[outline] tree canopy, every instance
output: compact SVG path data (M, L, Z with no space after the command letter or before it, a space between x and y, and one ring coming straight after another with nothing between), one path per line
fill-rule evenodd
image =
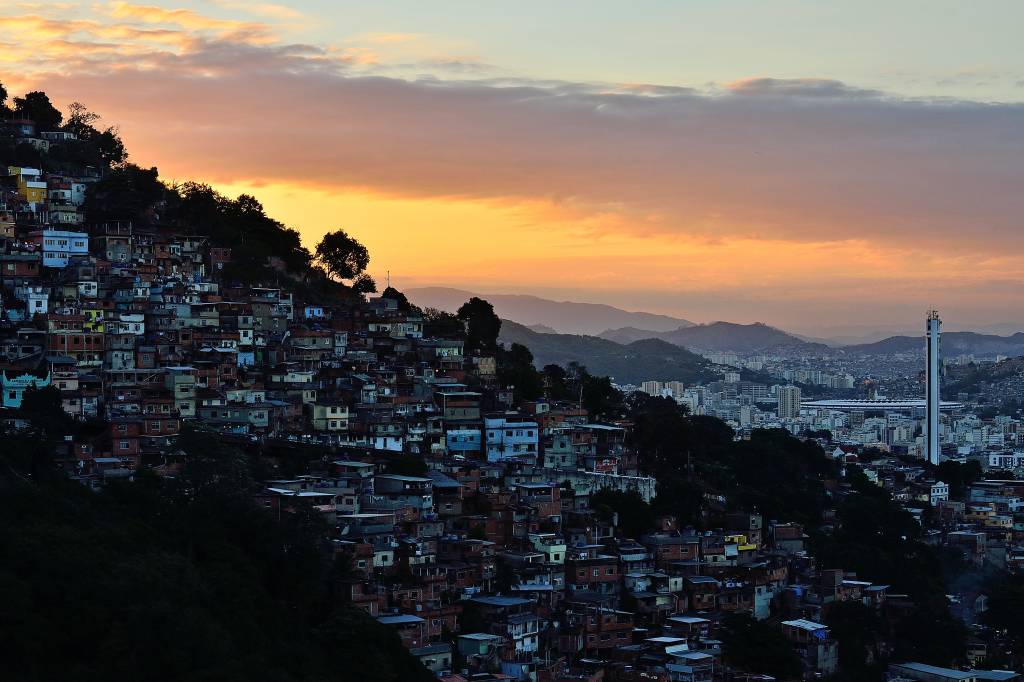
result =
M495 313L492 304L478 297L472 297L457 310L457 317L467 323L466 347L468 351L493 352L497 345L497 341L501 327L501 320Z
M356 239L340 229L326 234L316 247L315 256L317 261L331 277L341 280L353 280L351 285L358 293L370 293L376 291L376 285L371 277L364 272L369 263L370 257L367 248Z
M112 482L101 494L63 478L30 479L11 456L32 447L26 436L4 434L8 447L0 448L0 597L0 636L17 655L6 660L5 678L38 680L171 679L222 680L428 681L434 678L401 644L395 632L340 599L345 571L341 558L327 561L320 543L324 527L319 515L309 512L283 513L279 522L251 499L246 457L207 434L193 431L181 439L187 471L180 479L163 479L141 471L134 482Z
M51 102L45 92L39 91L27 92L24 96L14 98L15 111L17 115L34 121L38 131L53 131L59 128L63 119L63 114Z

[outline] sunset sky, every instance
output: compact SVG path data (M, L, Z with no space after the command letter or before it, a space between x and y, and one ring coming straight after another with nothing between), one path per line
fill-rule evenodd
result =
M327 230L343 227L370 247L372 274L381 282L387 269L398 288L431 285L606 303L697 320L762 321L811 334L835 325L922 325L923 310L937 306L951 322L974 325L1018 321L1024 313L1024 96L1024 4L1018 0L857 2L736 1L530 2L409 1L260 3L235 0L141 4L125 2L0 2L0 79L12 94L43 88L61 108L78 99L118 126L136 164L158 167L164 179L208 181L226 194L253 193L278 218L300 231L311 248Z

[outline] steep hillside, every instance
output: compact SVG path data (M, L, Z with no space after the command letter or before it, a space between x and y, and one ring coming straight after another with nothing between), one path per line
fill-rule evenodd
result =
M594 336L538 333L518 323L504 319L499 340L505 344L518 343L528 346L534 356L535 364L539 367L552 363L564 365L572 361L584 364L593 375L608 376L621 383L637 383L650 379L682 381L688 383L713 380L719 377L710 369L710 363L698 355L662 340L650 339L621 344Z
M426 287L403 290L409 300L421 307L430 307L455 313L459 306L473 296L484 298L493 305L496 313L504 319L512 319L525 326L543 325L560 333L579 334L595 334L606 329L627 326L653 330L657 332L666 331L693 325L689 320L643 312L631 312L607 305L566 301L557 301L526 295L494 294L478 294L468 291L443 287Z
M942 389L945 396L954 400L961 391L973 395L981 392L1006 398L1017 398L1024 387L1024 357L1012 357L994 364L988 363L957 368L951 368Z

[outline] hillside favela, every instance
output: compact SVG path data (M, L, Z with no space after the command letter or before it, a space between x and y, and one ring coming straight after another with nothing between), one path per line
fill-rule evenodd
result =
M1015 681L1024 679L1024 330L1020 305L1019 232L1024 50L1005 27L1024 17L1015 3L938 18L917 3L896 3L886 29L860 4L783 3L738 11L711 3L650 3L645 18L624 6L494 6L215 3L0 4L0 431L0 624L6 680L189 680L523 682ZM792 51L827 77L790 75ZM866 36L894 49L891 63L874 60ZM725 22L739 33L716 47L705 40ZM843 57L811 39L826 24ZM959 75L942 76L953 35ZM553 44L563 30L579 45Z

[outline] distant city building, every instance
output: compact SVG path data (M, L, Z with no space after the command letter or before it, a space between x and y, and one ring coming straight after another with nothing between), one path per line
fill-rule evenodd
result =
M652 396L660 396L665 384L659 381L649 380L641 383L641 391Z
M931 464L938 464L941 452L939 424L940 406L940 337L941 321L937 311L933 310L928 313L926 321L926 391L927 413L924 431L926 439L926 455Z
M795 419L800 416L801 402L801 392L799 388L794 386L784 386L779 388L778 395L778 417L784 419Z

